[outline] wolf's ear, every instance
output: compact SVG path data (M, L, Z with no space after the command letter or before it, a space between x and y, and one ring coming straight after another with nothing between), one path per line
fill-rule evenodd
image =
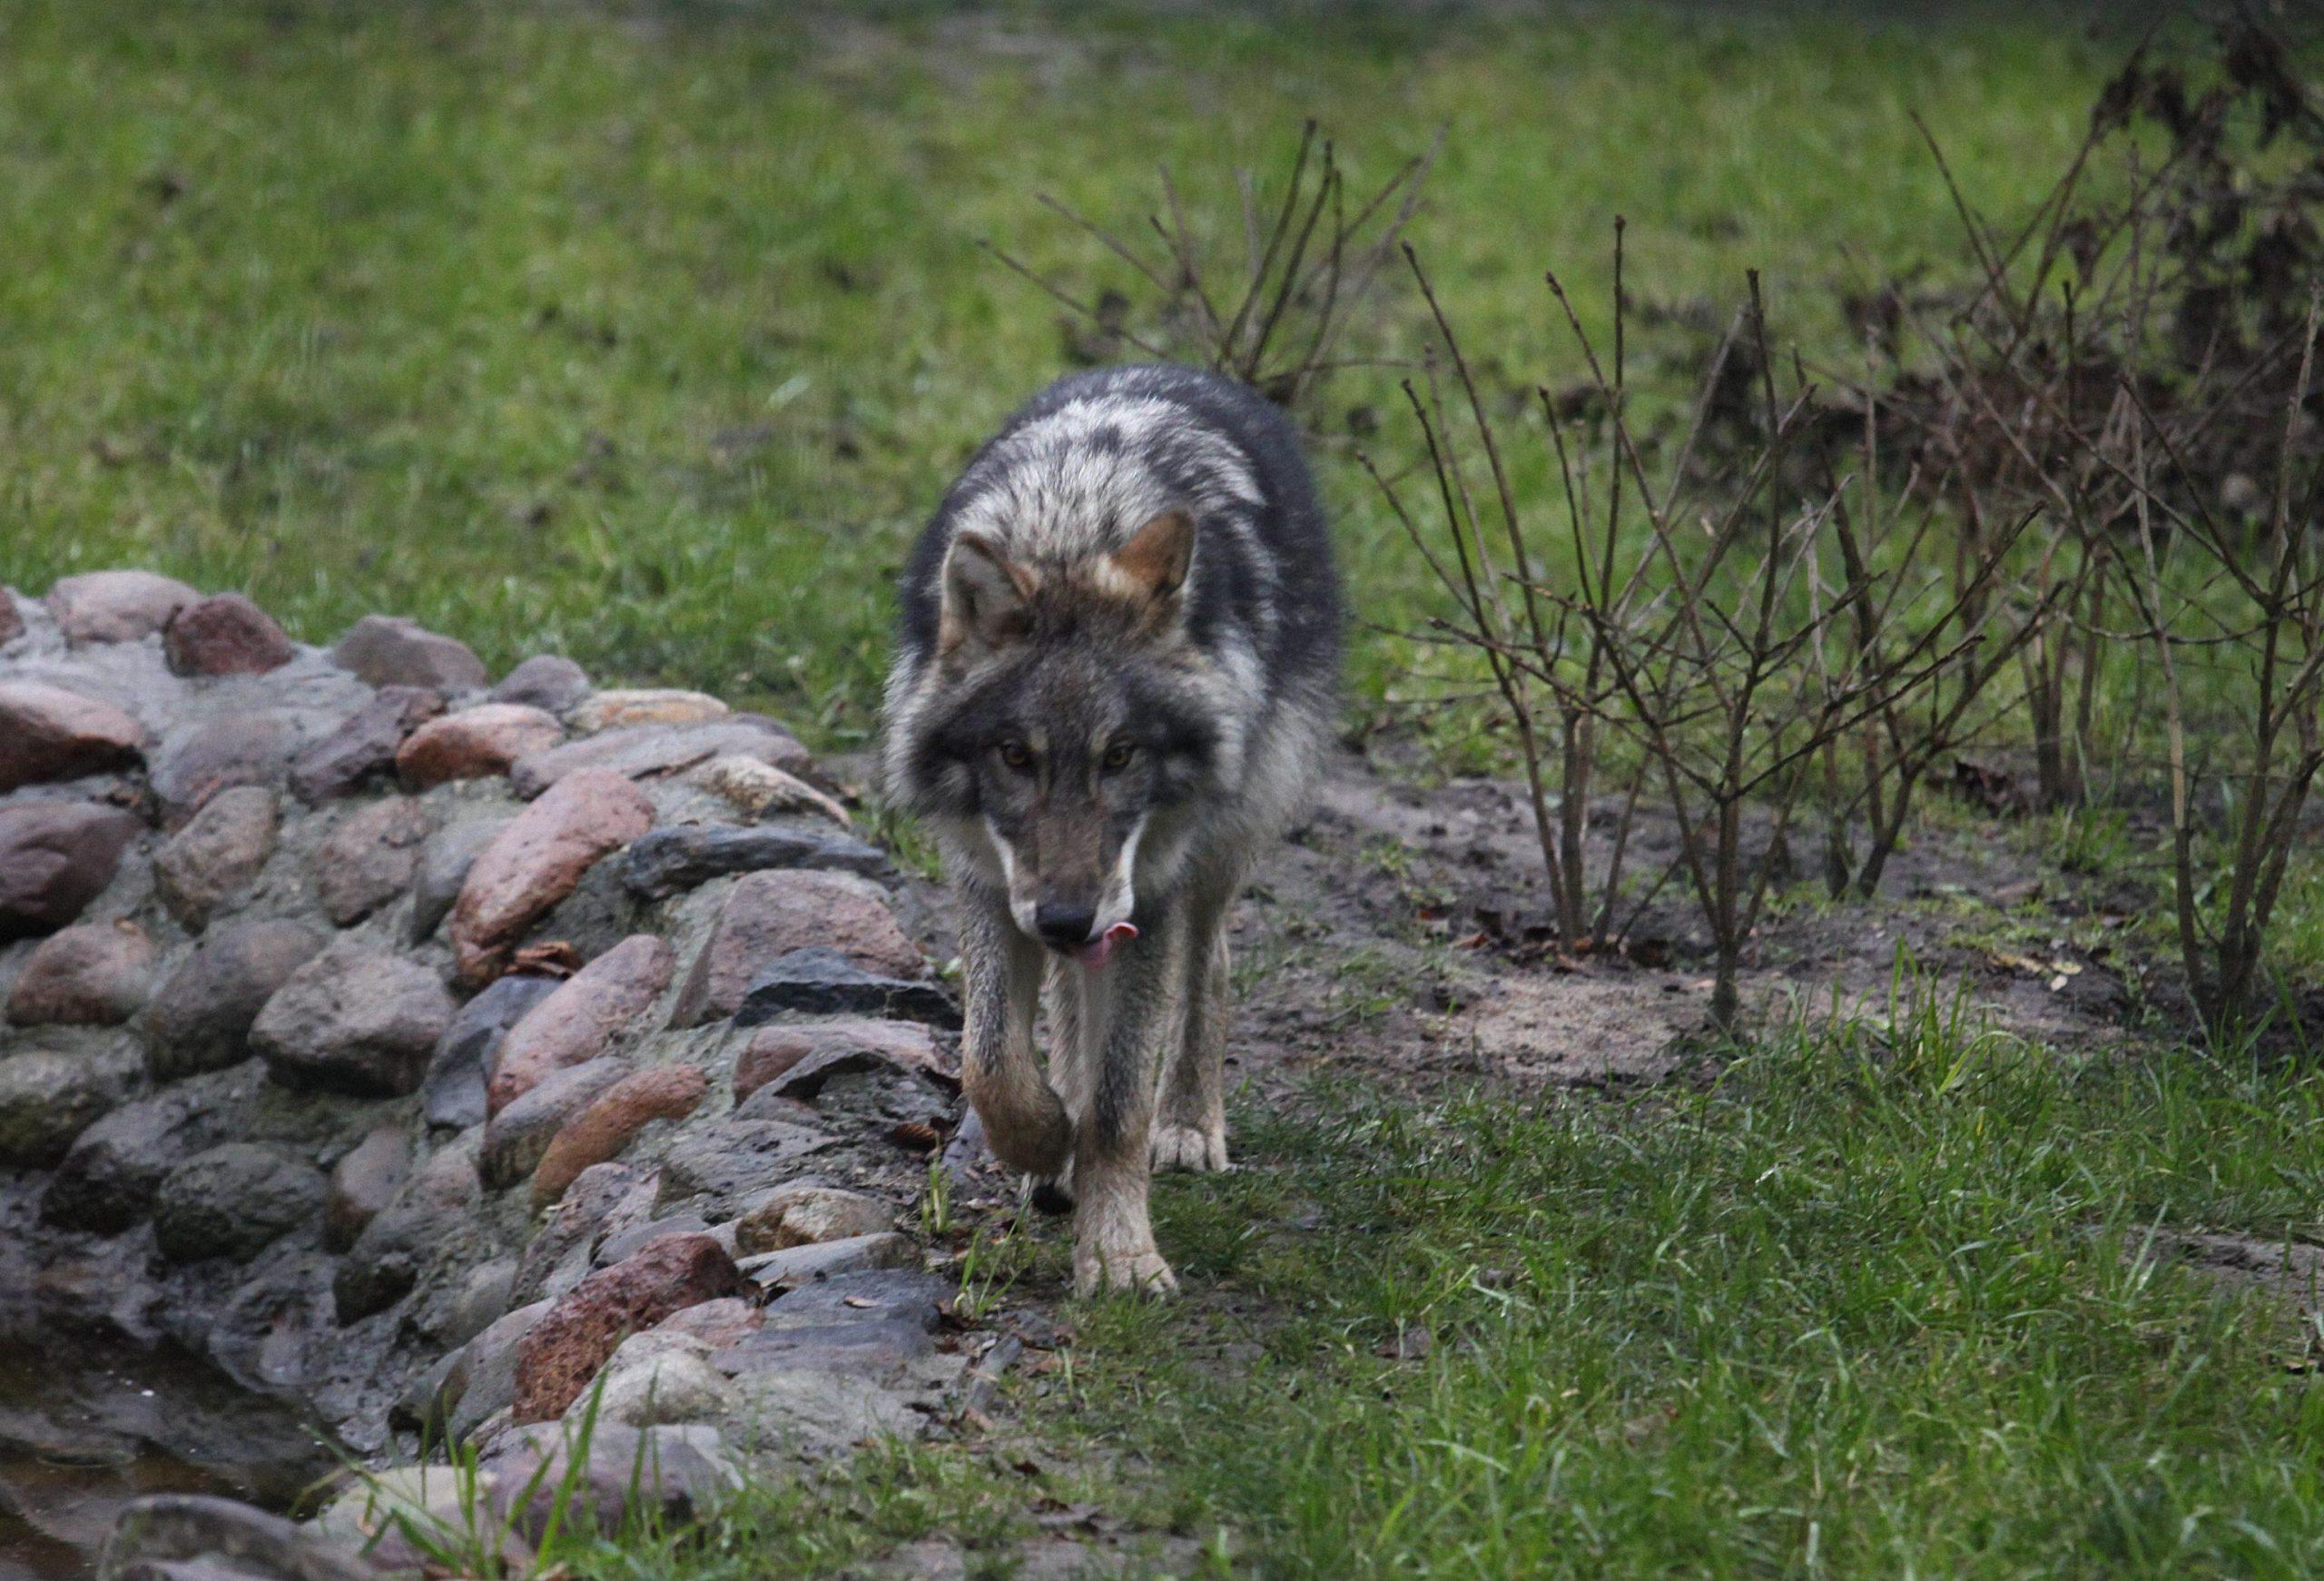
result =
M1175 615L1190 568L1195 539L1195 523L1184 509L1173 508L1155 516L1109 558L1113 568L1134 596L1149 602L1159 615Z
M969 642L987 648L997 647L1024 635L1028 626L1027 605L1036 582L1030 571L1009 560L993 539L980 532L961 532L949 548L942 569L938 652L948 655Z

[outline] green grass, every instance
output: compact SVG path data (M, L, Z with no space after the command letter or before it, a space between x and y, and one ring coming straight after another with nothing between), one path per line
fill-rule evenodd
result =
M1279 167L1305 114L1334 127L1356 177L1376 180L1444 126L1447 146L1414 232L1482 364L1514 385L1573 378L1539 279L1553 264L1602 315L1612 217L1629 216L1633 291L1664 306L1734 300L1746 265L1763 267L1784 332L1828 344L1839 286L1958 253L1955 216L1906 114L1923 112L1969 186L1999 214L2021 211L2063 159L2121 44L2020 9L1884 22L1798 12L1763 21L1637 7L1554 7L1531 21L1230 11L1170 16L886 7L872 16L764 7L25 2L0 10L0 578L34 591L61 572L133 561L251 591L315 640L375 607L410 613L464 636L496 662L557 647L607 676L697 685L768 703L829 744L870 728L900 555L953 470L1008 408L1064 366L1056 307L978 251L987 236L1096 291L1124 272L1033 201L1048 190L1115 226L1138 228L1167 160L1208 216L1226 220L1234 166ZM1342 443L1323 462L1363 617L1400 627L1421 608L1413 568ZM1384 452L1405 449L1385 375L1334 384L1315 420L1328 437L1356 406L1384 414ZM1365 631L1354 665L1361 698L1411 690L1412 653ZM1374 343L1410 344L1414 305L1400 294L1380 303ZM1641 378L1678 376L1647 336Z
M1922 986L1882 1019L1779 1033L1730 1066L1714 1090L1635 1099L1464 1100L1417 1109L1344 1090L1302 1118L1246 1116L1246 1173L1162 1185L1158 1225L1197 1301L1169 1309L1119 1300L1086 1307L1071 1372L1015 1397L1052 1497L1101 1497L1108 1508L1234 1558L1196 1571L1297 1576L2302 1576L2324 1565L2324 1408L2309 1372L2314 1332L2265 1296L2228 1291L2148 1249L2157 1230L2230 1230L2273 1241L2324 1230L2324 1081L2310 1072L2239 1070L2191 1054L2071 1068L1984 1029ZM956 1531L1000 1575L1032 1492L1008 1469L1028 1448L917 1449L824 1491L875 1536ZM820 1522L757 1570L727 1534L599 1558L593 1574L680 1578L822 1572L836 1541ZM1384 1360L1377 1350L1402 1329L1433 1337L1426 1360ZM1039 1261L1059 1263L1058 1236L1042 1231ZM1221 1363L1221 1343L1241 1340L1251 1358Z

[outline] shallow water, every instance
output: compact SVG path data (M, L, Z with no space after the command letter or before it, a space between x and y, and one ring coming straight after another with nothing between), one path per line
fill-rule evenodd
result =
M121 1505L143 1494L165 1491L215 1492L280 1510L293 1507L304 1490L340 1464L320 1432L288 1404L243 1389L217 1368L172 1346L144 1349L76 1333L0 1339L0 1581L52 1581L86 1576Z

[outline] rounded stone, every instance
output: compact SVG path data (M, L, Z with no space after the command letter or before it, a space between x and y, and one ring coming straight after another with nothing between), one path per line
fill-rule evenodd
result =
M541 709L520 704L487 703L434 718L419 727L402 744L396 756L397 771L406 786L416 791L455 781L505 776L517 758L554 746L563 739L564 730L554 716Z
M396 1096L417 1091L430 1055L452 1019L454 1007L449 994L433 973L419 963L351 941L327 949L294 972L260 1013L251 1031L251 1044L266 1061L270 1074L281 1084L369 1096Z
M576 663L560 655L536 655L519 663L489 693L490 701L527 705L562 716L590 696L593 687L586 671Z
M352 1246L365 1227L393 1200L410 1172L410 1148L404 1126L393 1123L377 1127L339 1160L330 1171L324 1206L324 1240L328 1250L343 1252Z
M44 601L62 635L72 644L133 641L162 630L175 613L200 599L197 590L173 578L142 570L108 570L65 577L52 585Z
M262 674L280 667L296 656L294 647L273 618L243 594L230 591L205 598L178 609L163 628L163 651L172 672L186 677Z
M562 1415L582 1394L625 1335L652 1328L678 1310L712 1299L743 1294L743 1282L731 1256L713 1237L701 1234L675 1234L662 1238L632 1257L592 1274L559 1300L525 1337L518 1349L514 1418L520 1423L551 1420Z
M0 681L0 793L29 785L67 780L130 766L141 760L146 733L134 718L114 706L55 686L30 680Z
M189 930L199 931L221 904L254 884L275 849L279 825L276 794L261 784L229 786L210 797L190 821L163 845L153 860L156 889L173 916Z
M601 769L580 771L566 777L507 824L473 862L450 916L450 933L462 981L479 984L500 973L510 950L527 928L571 894L590 865L649 830L655 813L645 794L620 774Z
M582 1064L606 1052L615 1036L646 1011L672 977L675 963L670 946L656 935L635 934L586 965L515 1024L503 1043L488 1087L489 1106L497 1112L558 1070Z
M122 854L144 825L133 815L115 806L59 800L31 800L0 806L0 940L49 934L71 924L113 882Z
M316 892L326 915L338 926L350 926L397 898L412 884L431 825L426 808L412 797L395 795L363 805L347 815L318 847L313 865Z
M327 1191L322 1174L310 1163L273 1147L233 1141L196 1153L168 1171L157 1194L154 1220L156 1249L169 1260L183 1262L220 1257L244 1261L282 1235L316 1220Z
M7 1002L7 1016L19 1024L116 1024L127 1021L144 1004L152 988L158 954L149 934L135 923L125 919L108 924L82 924L55 934L36 947L14 983Z
M133 1049L117 1041L117 1034L93 1034L54 1031L25 1040L33 1045L0 1057L0 1165L35 1168L53 1166L64 1157L78 1134L125 1098L138 1068Z
M574 727L586 734L616 727L641 725L684 725L699 723L724 716L730 709L721 699L700 692L669 688L615 689L596 692L572 711Z
M270 999L324 944L321 934L294 921L267 920L226 924L208 933L189 956L168 975L151 1001L142 1024L149 1069L162 1081L231 1065L248 1058L250 1028Z
M375 615L364 617L344 634L331 650L333 661L374 687L408 686L453 690L485 687L488 672L470 648L455 639L426 629L408 618Z
M531 1201L537 1212L557 1201L586 1168L615 1159L646 1124L657 1120L681 1121L697 1110L707 1092L707 1078L697 1065L675 1065L633 1072L610 1086L558 1130L533 1173Z

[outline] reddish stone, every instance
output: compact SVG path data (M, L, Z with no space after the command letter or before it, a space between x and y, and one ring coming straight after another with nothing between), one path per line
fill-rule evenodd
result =
M734 1014L755 976L778 958L793 951L818 947L832 949L870 971L898 978L917 978L926 973L926 961L898 925L880 887L855 875L821 871L775 870L747 874L735 884L694 963L673 1012L673 1026L692 1027Z
M403 739L424 721L442 711L442 697L432 689L388 686L334 729L301 750L290 765L289 778L291 790L310 805L353 793L369 781L389 773Z
M281 667L296 656L294 647L281 627L265 611L242 594L231 592L217 595L178 609L163 628L163 648L171 671L187 677L261 674Z
M684 1064L634 1072L616 1082L558 1131L532 1176L531 1201L536 1212L558 1201L586 1168L615 1159L646 1124L656 1119L681 1120L694 1112L707 1093L707 1079L698 1066Z
M58 579L51 588L44 600L63 636L73 644L136 640L162 629L173 614L200 598L196 590L172 578L136 569L94 572Z
M708 1234L679 1233L663 1237L631 1257L591 1274L553 1306L519 1344L513 1418L519 1424L556 1419L578 1398L627 1334L653 1328L675 1313L704 1302L743 1294L743 1281L726 1249Z
M584 1063L604 1053L612 1038L647 1009L671 979L675 963L668 944L653 934L636 934L608 950L537 1005L507 1034L488 1089L489 1108L497 1113L555 1071Z
M14 593L5 586L0 586L0 646L4 646L23 635L25 628L23 618L15 604Z
M489 678L484 666L472 650L456 639L428 630L407 618L373 615L363 618L345 633L332 649L332 661L374 687L409 686L448 690L484 687Z
M20 1024L116 1024L127 1021L145 1003L153 986L157 953L151 937L134 922L123 920L113 923L81 924L57 933L35 948L14 983L7 1003L7 1017Z
M36 800L0 805L0 940L51 933L69 924L113 880L123 851L143 825L133 815L113 806L54 800Z
M875 1062L945 1076L944 1060L931 1031L916 1023L857 1017L823 1022L773 1024L756 1030L734 1064L734 1091L738 1104L778 1078L803 1085L841 1069L866 1068Z
M488 703L436 718L420 726L403 743L395 758L399 774L408 786L419 790L452 781L504 776L519 756L555 746L563 739L564 730L554 716L540 709L518 704Z
M566 896L594 863L646 832L653 825L653 805L642 791L617 773L596 769L570 776L510 821L474 862L452 911L449 930L460 978L474 986L497 975L524 931Z
M724 716L730 710L724 701L698 691L658 688L655 689L618 689L597 692L578 706L572 715L575 728L586 734L615 727L643 725L688 725Z
M139 760L146 736L141 725L114 706L60 687L34 681L0 681L0 793L28 785L70 779L132 766Z

